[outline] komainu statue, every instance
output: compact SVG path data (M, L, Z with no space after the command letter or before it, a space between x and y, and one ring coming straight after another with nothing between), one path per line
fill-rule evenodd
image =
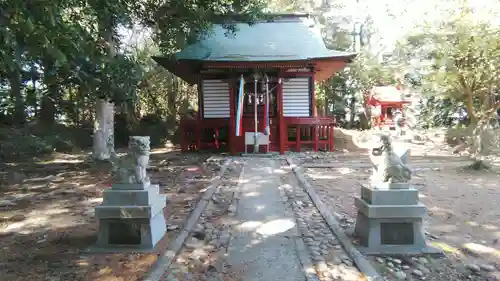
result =
M113 167L113 174L116 183L127 184L149 184L150 180L146 170L149 162L150 148L150 138L147 136L131 136L129 139L129 152L122 158L118 157L116 153L112 151L110 159Z
M409 150L407 149L399 155L395 153L391 143L390 136L384 134L379 136L377 143L373 149L372 147L370 158L374 166L372 178L372 182L377 183L407 183L411 178L412 172L408 166Z

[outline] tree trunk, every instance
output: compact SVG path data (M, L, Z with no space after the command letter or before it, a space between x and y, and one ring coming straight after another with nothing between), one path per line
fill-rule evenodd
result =
M30 68L30 77L33 89L32 93L31 94L30 100L28 103L28 93L25 101L27 105L27 106L31 106L33 111L33 117L38 120L39 115L38 100L36 96L37 94L37 90L38 74L36 66L34 62L32 62Z
M471 90L469 89L465 89L466 99L466 108L469 119L469 123L471 126L475 126L477 123L477 119L474 113L473 102L473 95Z
M167 125L169 130L171 134L173 134L176 126L177 108L177 104L176 104L179 88L179 84L178 86L179 81L175 77L171 77L172 79L172 87L168 93L168 108Z
M15 124L24 124L26 120L25 107L25 101L22 94L22 86L21 69L16 67L16 70L11 72L9 77L9 81L11 89L11 97L14 101L14 114L13 119ZM15 52L16 59L18 62L18 64L21 64L21 51L19 47L17 47Z
M48 61L45 63L44 76L45 83L47 86L47 94L43 95L41 101L40 116L40 121L43 125L50 126L54 125L55 121L56 109L56 104L55 102L58 98L59 91L57 83L57 75L53 65L52 61Z
M324 104L324 116L329 116L330 111L329 102L329 98L327 97L325 97Z
M486 162L484 158L485 152L489 149L485 135L489 128L489 124L484 122L479 122L475 127L472 133L473 149L473 163L468 167L475 170L490 169L490 165Z
M114 105L105 99L99 99L97 102L96 107L93 142L93 155L95 159L102 160L108 160L114 148Z
M351 99L351 102L349 107L350 109L350 114L349 118L348 127L350 129L352 129L354 125L354 121L356 113L355 111L356 107L356 103L355 99Z
M13 120L15 124L19 125L24 123L26 119L25 118L25 103L24 99L22 95L22 83L19 71L15 71L10 74L9 79L11 90L11 97L14 101L14 105Z
M114 104L105 99L99 98L96 102L96 107L93 140L93 158L100 160L109 160L111 155L114 150ZM108 44L108 54L110 57L114 57L116 52L112 35L112 31L114 27L112 23L109 22L109 19L101 19L100 24L100 30L101 36L105 39Z
M363 112L360 116L360 126L362 130L369 130L371 127L370 121L371 119L371 108L368 106L366 106L363 111Z

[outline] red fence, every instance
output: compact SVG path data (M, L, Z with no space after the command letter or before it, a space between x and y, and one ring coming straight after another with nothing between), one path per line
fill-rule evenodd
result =
M333 151L334 147L334 131L335 119L328 117L284 117L285 121L287 136L285 136L285 146L286 150L290 150L293 148L295 151L300 152L301 148L310 147L315 151L317 151L321 148L327 151Z
M292 150L299 152L303 149L308 148L317 151L320 149L327 151L333 151L334 147L334 131L335 119L328 117L285 117L283 135L279 138L278 121L274 121L272 125L270 151L279 151L280 141L284 144L285 151ZM230 124L229 119L204 119L200 121L194 119L182 118L180 125L180 142L182 151L196 151L206 149L213 149L229 151L228 145L235 146L236 152L243 152L244 148L243 137L232 137L233 143L229 143L229 134L234 133L230 128ZM253 128L253 123L249 120L245 120L249 122L244 123L244 128Z
M229 140L228 141L229 127L229 120L224 118L216 119L205 119L200 122L195 119L182 118L180 124L180 142L182 151L196 151L204 149L219 149L227 147Z

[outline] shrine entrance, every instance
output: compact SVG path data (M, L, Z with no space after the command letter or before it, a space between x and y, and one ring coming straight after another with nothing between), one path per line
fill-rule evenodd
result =
M242 127L241 136L237 137L240 151L245 151L245 134L257 132L264 133L269 136L269 148L264 145L259 146L259 152L264 153L268 150L273 151L279 150L278 124L279 126L278 113L277 94L278 82L277 78L269 76L266 84L266 77L262 76L257 79L250 77L245 77L242 110L242 118L241 125ZM234 108L238 108L238 91L233 91ZM234 89L239 89L240 80L233 84ZM247 145L247 151L253 152L253 145Z

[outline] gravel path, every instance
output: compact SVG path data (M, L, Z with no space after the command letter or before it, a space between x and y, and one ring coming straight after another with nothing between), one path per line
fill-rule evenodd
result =
M171 264L164 274L162 281L181 281L188 280L192 281L213 280L240 280L234 277L240 274L231 270L226 270L224 257L226 253L230 238L230 227L232 223L230 219L233 213L231 205L234 200L234 195L238 180L241 173L242 163L238 161L232 161L228 166L224 174L221 178L222 181L215 191L195 226L190 232L182 247Z
M247 161L243 174L236 219L238 223L233 229L227 260L231 266L245 266L247 269L242 279L246 281L270 280L283 281L302 281L306 280L297 252L294 239L298 235L293 215L287 214L286 207L282 201L278 187L280 177L276 173L276 160L252 158Z
M356 281L363 280L360 273L343 249L317 209L303 189L299 187L298 181L286 162L276 159L244 158L233 162L228 171L241 172L238 180L234 177L235 173L230 173L229 184L219 187L211 202L203 213L198 224L189 236L183 248L168 271L165 281L201 280L216 281L257 281L280 280L301 281L334 280Z
M287 173L282 176L283 185L289 204L292 206L302 238L307 246L311 258L317 273L321 280L364 280L361 274L355 266L353 262L344 251L337 238L329 228L326 222L306 192L299 184L297 179L289 167L283 168Z

